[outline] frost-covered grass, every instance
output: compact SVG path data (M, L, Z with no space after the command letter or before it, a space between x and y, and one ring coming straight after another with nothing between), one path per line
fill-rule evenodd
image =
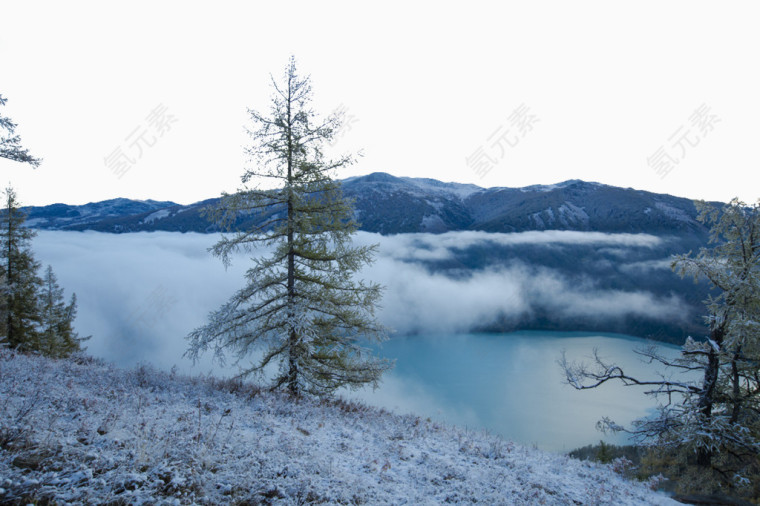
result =
M293 400L281 395L259 391L254 385L202 377L183 377L143 367L128 371L85 357L63 360L26 356L0 349L0 503L53 502L57 503L164 504L293 504L316 503L345 504L426 504L480 502L488 504L668 504L672 501L639 484L626 481L608 467L522 447L494 436L428 422L414 416L400 416L359 404L342 401Z

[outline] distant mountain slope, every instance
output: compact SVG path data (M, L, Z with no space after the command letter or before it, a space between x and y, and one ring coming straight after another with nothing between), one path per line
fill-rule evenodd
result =
M162 202L150 200L143 201L119 198L77 206L62 204L56 204L40 207L27 207L23 209L27 214L26 224L31 227L45 229L77 230L86 229L94 229L101 223L105 221L153 213L177 205L172 202Z
M428 184L429 180L393 177L386 174L373 174L349 180L344 183L344 193L355 198L360 220L365 230L382 233L417 232L437 232L472 229L493 232L515 232L533 230L569 230L638 233L663 233L704 232L703 226L696 221L696 211L692 200L683 198L574 180L547 186L538 185L521 188L480 188L476 186L447 183Z
M482 188L475 185L442 182L430 179L396 177L385 173L375 173L365 176L349 178L343 181L344 194L355 200L356 215L362 230L384 234L425 232L438 233L456 230L480 230L492 232L512 232L534 230L567 230L688 235L695 234L704 239L705 228L696 221L696 211L692 200L667 195L574 180L547 186L538 185L521 188ZM82 206L56 205L26 208L29 225L37 228L67 230L93 230L116 233L159 230L202 233L216 231L216 227L200 215L201 208L219 201L212 199L185 206L170 202L142 201L116 199ZM245 227L254 217L244 217L239 224Z
M481 230L502 232L549 229L636 233L642 232L651 233L693 232L702 231L704 227L696 221L696 211L693 202L688 199L579 181L569 181L546 189L490 189L470 196L466 201L469 208L473 210L474 227Z

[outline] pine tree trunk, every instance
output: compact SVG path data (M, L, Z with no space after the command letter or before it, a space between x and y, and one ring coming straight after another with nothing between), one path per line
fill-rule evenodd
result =
M289 79L288 89L287 118L288 122L287 133L288 138L287 155L287 180L286 189L288 193L287 206L287 220L288 224L287 237L288 250L287 285L290 328L288 340L288 358L289 362L288 381L288 389L293 396L298 396L298 382L297 345L298 337L296 331L293 327L292 322L295 316L294 312L295 296L295 262L294 239L294 213L292 185L293 181L293 150L291 104L291 86Z
M10 291L13 285L12 274L12 219L11 215L12 209L10 199L7 207L8 217L7 255L7 260L6 277L8 285ZM14 332L12 314L13 314L12 293L9 293L7 304L8 308L7 321L7 340L11 347L15 347L14 336Z

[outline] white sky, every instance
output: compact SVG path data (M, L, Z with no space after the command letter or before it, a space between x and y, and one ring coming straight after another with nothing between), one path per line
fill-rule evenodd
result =
M22 204L83 203L121 196L189 203L236 189L244 166L246 108L267 109L270 72L279 77L291 53L297 57L301 71L312 75L316 109L326 114L342 105L353 122L335 146L340 151L364 150L365 156L339 178L379 171L400 175L509 187L553 183L573 178L695 198L754 201L759 197L760 73L757 69L759 3L753 2L646 1L433 2L164 2L131 0L127 2L4 1L0 14L0 91L9 101L3 112L18 123L24 146L45 160L38 170L0 158L0 170L18 191ZM153 141L146 116L161 104L177 121ZM522 103L538 121L519 138L508 117ZM103 160L120 147L136 161L119 179ZM662 179L646 161L661 147L679 164ZM464 160L480 147L495 163L481 178ZM702 132L689 118L704 103L714 117ZM129 143L145 129L149 129L142 155ZM512 128L502 151L489 136Z

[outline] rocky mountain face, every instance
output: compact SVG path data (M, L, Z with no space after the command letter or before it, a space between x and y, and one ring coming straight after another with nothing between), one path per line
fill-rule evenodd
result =
M704 227L696 221L696 211L692 200L667 195L574 180L552 185L539 185L520 188L483 188L473 185L442 182L430 179L396 177L385 173L375 173L365 176L350 178L343 181L344 194L355 200L356 216L362 230L384 234L478 230L493 232L516 232L534 230L562 230L689 235L704 237ZM200 214L204 207L216 204L217 198L189 205L179 205L171 202L141 201L115 199L81 206L70 206L62 204L26 208L28 225L36 228L62 230L92 230L115 233L146 231L212 232L218 229ZM241 218L240 226L244 226L255 218Z

